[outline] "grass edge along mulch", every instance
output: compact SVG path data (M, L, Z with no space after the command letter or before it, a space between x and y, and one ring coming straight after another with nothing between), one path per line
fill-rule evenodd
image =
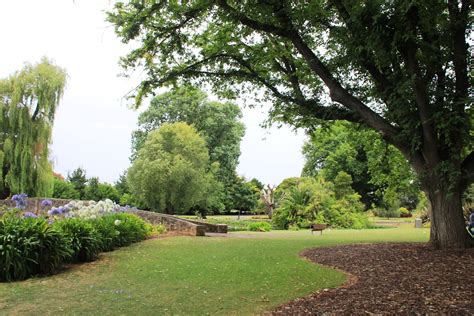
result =
M315 263L336 269L348 275L348 280L342 286L332 289L324 289L281 305L270 313L275 314L310 315L331 314L431 314L436 313L441 314L474 315L474 302L472 298L474 279L472 273L474 266L474 249L460 250L433 250L421 243L378 243L376 244L359 244L312 248L302 251L300 255Z

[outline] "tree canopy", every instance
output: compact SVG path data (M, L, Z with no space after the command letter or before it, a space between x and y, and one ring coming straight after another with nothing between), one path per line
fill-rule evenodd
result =
M55 176L52 197L55 198L85 200L92 200L97 201L109 199L119 204L126 205L141 206L130 194L126 180L126 173L123 173L115 185L100 181L98 177L89 177L88 179L85 168L79 167L69 173L66 180L60 176Z
M472 77L468 71L472 64L472 49L467 40L473 34L471 0L399 1L348 1L344 0L302 1L281 0L273 1L196 0L181 3L132 0L125 2L117 2L109 17L124 42L137 40L142 44L121 60L125 68L145 67L148 76L140 85L135 96L137 103L158 87L178 81L208 82L222 96L240 95L246 89L254 90L266 88L268 98L273 100L272 118L311 129L322 120L344 120L361 123L379 132L384 140L398 148L419 175L421 185L432 204L431 243L437 247L467 247L469 239L464 227L461 206L461 194L474 179L474 159L472 131Z
M86 171L81 167L79 167L67 175L67 180L73 185L74 189L78 192L80 200L81 199L85 199L85 190L87 186L88 182L87 176L86 175Z
M172 214L189 212L190 209L197 206L205 208L220 190L218 185L214 178L212 167L209 162L209 156L205 140L197 133L196 129L182 122L171 124L165 123L158 129L149 133L143 146L138 152L137 156L127 174L131 192L153 210Z
M207 95L200 90L188 85L175 88L152 99L149 107L140 114L138 121L139 128L132 135L132 159L143 145L148 133L166 123L184 122L195 127L199 134L205 139L209 153L211 163L218 162L219 166L217 174L219 180L228 185L234 181L235 172L240 154L240 143L245 131L244 125L240 120L242 115L238 106L229 102L223 103L208 100Z
M56 177L54 177L53 184L53 191L51 197L55 198L64 199L69 199L76 200L80 199L80 195L78 191L77 191L72 183L63 179Z
M242 177L236 176L235 179L228 188L228 200L224 201L227 203L226 208L248 212L253 211L257 206L258 201L260 196L260 189L256 186L255 181L257 179L252 179L251 181L247 181Z
M66 71L45 58L38 64L26 64L22 70L15 73L8 78L0 80L0 197L4 198L13 193L26 193L30 196L49 196L53 189L53 175L52 166L49 157L49 147L51 140L52 130L56 109L62 96L66 82Z
M88 183L84 191L84 200L91 200L98 201L102 200L109 199L119 204L121 196L117 189L113 185L106 183L101 183L98 177L93 177L88 179Z
M308 176L320 175L333 182L340 171L349 173L353 179L352 186L360 195L366 207L377 206L389 207L393 203L401 203L404 207L415 208L419 191L419 187L417 178L409 164L397 148L386 143L375 131L365 128L359 124L337 121L316 129L310 135L310 140L306 142L303 148L303 153L305 157L305 164L303 170L303 175ZM389 200L393 196L397 201Z

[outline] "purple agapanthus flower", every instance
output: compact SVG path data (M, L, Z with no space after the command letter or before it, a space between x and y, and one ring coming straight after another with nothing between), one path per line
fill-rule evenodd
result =
M52 216L57 215L63 214L62 213L63 210L62 207L53 207L52 209L48 211L48 215Z
M28 195L24 193L20 193L22 194L17 194L12 196L12 200L15 202L16 206L16 208L23 209L27 208L26 207Z
M118 211L119 212L125 212L136 211L137 209L136 207L132 207L128 205L127 205L120 207Z
M44 207L49 207L53 205L53 202L51 200L47 199L43 200L42 199L41 206Z
M39 217L34 213L30 212L26 212L23 214L23 218L35 218Z

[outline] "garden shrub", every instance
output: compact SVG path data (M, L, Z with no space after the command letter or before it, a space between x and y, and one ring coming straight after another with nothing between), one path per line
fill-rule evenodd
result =
M292 224L288 226L288 230L293 231L299 231L300 229L300 227L299 226L295 224Z
M145 239L151 235L153 229L152 225L148 223L144 220L136 215L125 213L116 213L108 215L102 217L102 220L110 225L115 228L115 234L113 239L113 243L114 247L118 247L130 245L132 243L140 241Z
M157 224L159 225L153 225L152 231L152 235L160 235L166 232L167 231L166 226L162 224Z
M121 207L109 200L97 202L73 201L63 206L50 208L46 218L24 210L27 198L25 194L15 195L16 208L2 208L0 215L0 281L9 281L25 279L34 275L55 273L64 262L84 262L96 260L100 252L112 250L116 247L125 246L145 239L153 233L158 234L165 232L164 225L153 226L137 216L124 212L128 211L129 207ZM41 210L46 211L53 203L49 200L43 200L41 204Z
M271 230L272 227L271 226L268 222L253 222L248 225L248 230L251 231L267 232Z
M289 213L287 209L283 208L277 208L273 214L272 218L272 222L275 229L287 229L290 225Z
M306 177L285 179L278 188L280 198L279 205L273 214L272 221L275 228L280 229L293 229L308 228L314 223L326 224L336 228L367 228L370 226L367 216L362 213L364 206L360 201L360 195L354 192L350 186L350 175L341 173L336 187L330 182L321 177L313 178Z
M322 212L324 219L324 223L328 224L334 228L346 228L359 229L370 228L371 226L370 222L367 215L361 212L352 211L345 208L344 204L336 203L328 209Z
M99 247L102 252L107 252L115 250L115 242L117 234L118 234L113 221L108 219L109 216L102 216L95 220L90 221L99 235L100 239Z
M4 207L0 209L0 217L21 217L22 213L23 215L23 210L16 208L12 208Z
M0 218L0 281L5 281L22 280L37 274L50 274L55 272L61 267L62 263L71 257L72 251L69 239L56 229L50 226L44 218L35 218L31 217L23 218L10 216Z
M66 236L70 241L71 248L73 251L71 258L71 262L89 262L97 259L101 249L101 236L94 227L94 226L90 221L77 218L71 218L54 222L54 226Z
M383 208L377 209L376 214L376 215L380 217L391 218L396 218L400 217L400 213L398 208L394 208L393 207L389 208Z
M0 205L0 218L6 213L9 211L9 208L3 205Z
M352 224L351 228L358 229L362 229L371 228L372 226L367 215L362 213L353 213L351 214L352 220Z
M307 218L301 218L298 222L299 229L300 228L307 229L307 228L309 229L314 222L314 220L311 220Z
M325 223L327 223L331 226L335 228L350 228L352 223L350 214L344 211L344 209L341 204L335 203L330 207L326 209L321 212L323 216Z
M411 217L412 217L412 215L410 211L406 208L404 207L400 207L398 210L398 211L400 215L400 217L406 218Z

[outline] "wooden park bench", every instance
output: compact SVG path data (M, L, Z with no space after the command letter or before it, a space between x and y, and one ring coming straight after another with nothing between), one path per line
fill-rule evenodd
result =
M327 228L327 225L325 224L313 224L310 226L312 235L314 231L320 231L322 236L322 231Z

